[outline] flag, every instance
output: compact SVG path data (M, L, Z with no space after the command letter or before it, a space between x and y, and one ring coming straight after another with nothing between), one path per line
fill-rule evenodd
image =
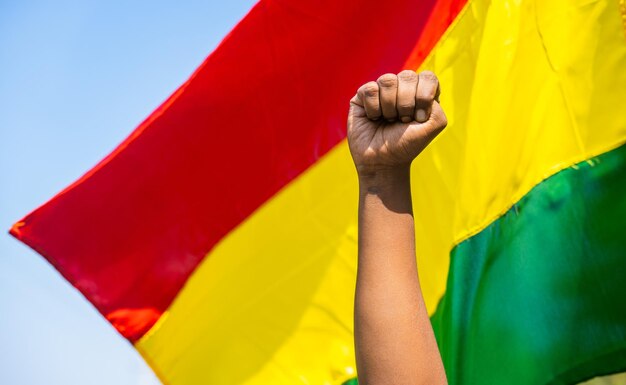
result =
M344 136L348 101L361 84L386 72L429 69L439 75L449 126L414 162L412 173L417 250L421 284L451 384L575 384L594 377L626 371L626 185L626 120L622 111L626 93L626 7L621 0L574 1L400 0L385 1L275 1L261 0L190 77L114 151L80 179L12 227L11 233L44 256L135 346L165 384L340 384L355 379L352 316L356 263L356 227L357 181Z

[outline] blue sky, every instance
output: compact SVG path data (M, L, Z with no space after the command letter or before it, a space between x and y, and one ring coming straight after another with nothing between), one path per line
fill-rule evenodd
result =
M184 81L255 2L251 0L170 2L156 1L33 1L3 0L0 4L0 231L0 384L108 384L158 384L157 380L133 348L100 316L98 312L41 257L5 233L13 223L44 202L92 167L121 141L155 108Z

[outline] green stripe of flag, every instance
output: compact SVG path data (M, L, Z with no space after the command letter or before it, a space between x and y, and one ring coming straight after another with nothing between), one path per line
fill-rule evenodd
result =
M445 364L450 384L572 384L598 375L626 371L626 145L560 172L536 186L504 215L481 232L455 247L451 254L451 264L446 293L432 319Z

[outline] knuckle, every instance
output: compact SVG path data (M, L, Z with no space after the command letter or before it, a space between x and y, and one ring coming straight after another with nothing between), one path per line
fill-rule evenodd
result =
M403 81L408 82L416 81L418 77L417 73L413 71L409 70L404 70L399 73L398 73L397 77L398 79Z
M388 73L383 75L378 78L377 83L382 87L393 87L397 85L397 76L394 74Z
M378 97L379 87L378 89L378 84L374 82L369 82L365 84L359 89L359 93L361 93L365 98L369 98Z
M448 123L447 117L444 114L441 118L440 123L441 128L443 129L447 127Z
M436 83L438 83L438 78L432 71L426 70L424 71L423 71L419 74L420 78L421 79L422 79Z

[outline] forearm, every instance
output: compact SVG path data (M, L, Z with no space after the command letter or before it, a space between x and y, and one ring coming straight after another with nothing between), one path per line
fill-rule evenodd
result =
M359 220L359 248L357 284L355 302L355 340L360 384L437 384L446 382L442 364L422 296L418 278L415 251L414 227L410 188L409 166L376 173L360 173Z

